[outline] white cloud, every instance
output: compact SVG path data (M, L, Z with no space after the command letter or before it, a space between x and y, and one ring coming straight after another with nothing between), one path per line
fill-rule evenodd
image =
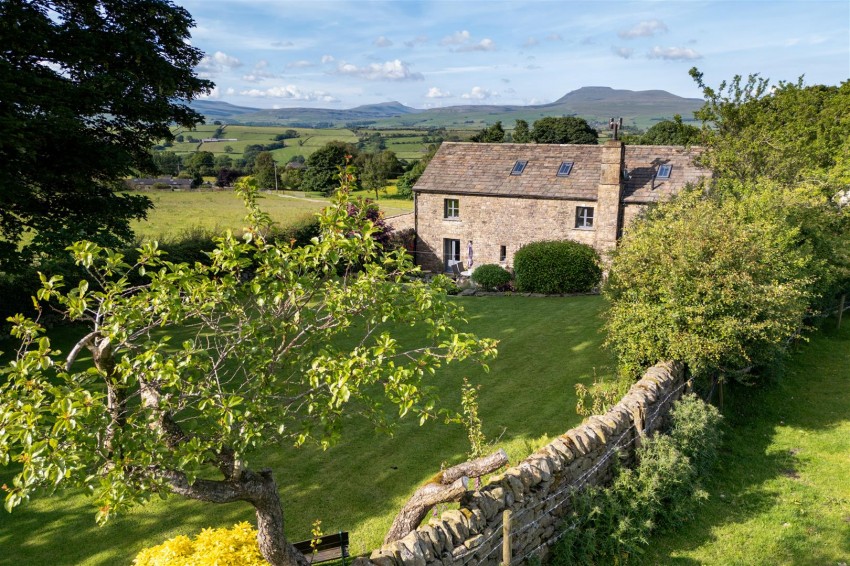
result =
M263 59L264 60L259 60L254 66L255 71L256 70L261 70L267 68L269 64L268 61Z
M553 34L550 34L545 38L549 41L563 41L563 37L560 34L556 33L551 33Z
M338 74L358 76L371 80L391 80L396 81L419 80L424 80L424 76L420 73L412 72L406 63L398 59L381 63L373 63L363 67L359 67L353 64L341 63L337 69Z
M663 48L656 46L646 55L652 59L679 60L692 60L701 59L702 55L690 48L683 48L675 47Z
M633 39L643 37L651 37L659 33L663 33L669 31L665 23L657 19L653 19L640 22L630 29L618 32L618 36L623 39Z
M459 31L449 36L444 37L440 42L440 45L461 45L469 41L471 37L470 33L466 30L462 30L464 31Z
M618 56L625 59L629 59L634 53L634 51L632 48L612 46L612 51Z
M374 40L373 45L381 48L393 46L393 42L389 39L384 36L380 36Z
M335 61L335 58L331 55L323 55L321 59L322 64L324 64Z
M305 60L299 60L287 64L285 68L306 68L314 66L312 62Z
M208 93L198 95L198 99L219 99L221 96L221 94L218 86L214 86Z
M404 42L405 46L411 48L417 45L427 43L429 39L427 35L418 35L412 39Z
M535 46L539 44L539 40L537 38L533 37L528 37L522 45L525 48L527 48Z
M275 41L270 44L274 47L283 47L285 48L294 47L295 44L291 41Z
M326 92L320 91L304 91L293 85L285 85L287 86L274 87L263 90L257 89L253 89L240 91L239 95L258 98L280 98L294 100L330 102L335 102L338 100Z
M499 95L495 92L491 91L478 86L476 86L468 93L461 95L462 99L477 100L483 100L488 99Z
M226 89L226 94L227 96L231 96L235 94L236 92L234 88L230 87Z
M426 98L431 98L435 99L442 98L448 98L452 96L450 92L446 91L443 91L436 87L431 87L426 94Z
M242 63L238 58L230 56L221 51L217 51L211 56L204 56L196 68L200 74L210 75L243 66Z
M492 51L496 49L495 43L489 38L484 38L478 44L465 45L461 46L456 49L456 51L461 52L486 51Z

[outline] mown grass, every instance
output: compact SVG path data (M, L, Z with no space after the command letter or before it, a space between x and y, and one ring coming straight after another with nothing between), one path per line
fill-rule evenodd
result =
M445 406L459 410L460 384L464 376L482 386L479 403L485 434L507 450L512 464L581 420L575 413L575 383L591 384L594 375L610 373L611 361L601 348L600 313L605 303L599 296L563 298L494 297L458 299L466 310L470 330L482 336L500 338L499 357L491 363L489 375L470 363L452 366L438 373L432 384L438 387ZM274 468L285 510L288 534L295 539L309 539L311 522L320 518L326 533L341 529L351 531L352 551L359 554L379 545L400 506L419 484L439 470L442 463L449 465L462 461L469 445L462 427L431 422L422 427L410 419L401 423L393 437L378 435L370 426L352 414L345 425L342 442L325 452L311 446L295 449L286 445L267 449L253 460L252 466ZM254 521L249 504L214 505L173 498L166 502L155 501L99 528L94 525L94 510L80 494L65 494L38 499L10 514L0 513L0 565L97 565L128 564L141 548L153 545L181 533L192 533L209 526L228 526L240 520ZM11 481L11 470L0 471L0 483ZM68 344L74 331L66 329L60 339Z
M242 200L232 191L141 191L133 194L142 194L152 199L155 208L149 212L147 220L133 223L133 231L142 238L156 238L174 237L196 227L223 232L226 228L236 230L245 226L246 211ZM263 210L269 213L274 221L283 226L287 226L309 219L328 204L328 199L315 195L305 195L301 192L279 191L265 192L260 205ZM412 211L413 207L412 201L388 198L382 193L379 205L387 217ZM374 199L374 194L361 191L356 194Z
M707 504L699 510L697 518L679 529L651 541L645 559L646 564L693 565L836 565L850 563L850 392L850 325L846 319L840 332L835 330L835 321L830 319L811 341L798 346L789 363L785 374L775 382L752 388L735 387L725 395L726 434L719 469L713 474L707 487L711 497Z

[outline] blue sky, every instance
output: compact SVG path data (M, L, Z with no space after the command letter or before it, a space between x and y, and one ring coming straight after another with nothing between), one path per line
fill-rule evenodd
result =
M686 71L696 65L712 87L738 74L756 73L775 80L794 80L804 74L806 84L837 84L850 78L850 0L652 1L548 1L450 0L374 2L358 0L328 2L275 0L174 0L192 14L198 26L192 30L192 43L208 54L197 72L218 84L210 98L253 107L319 107L342 108L393 100L418 108L464 104L534 104L550 102L581 86L606 86L633 90L664 89L680 96L701 97Z

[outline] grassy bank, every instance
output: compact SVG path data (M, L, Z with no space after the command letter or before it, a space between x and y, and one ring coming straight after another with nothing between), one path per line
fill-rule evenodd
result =
M753 388L736 387L725 396L726 435L719 467L707 486L711 496L694 521L667 535L652 540L645 560L647 564L694 565L833 565L850 563L850 388L850 325L845 318L842 329L836 332L833 319L827 322L823 331L797 347L785 374L776 382Z
M472 297L460 299L467 311L470 329L482 336L500 338L499 355L486 375L476 365L458 365L438 374L432 383L439 388L445 405L458 410L462 377L469 377L472 383L482 384L479 403L485 434L492 439L501 436L498 446L506 448L512 464L581 420L575 413L575 383L591 384L594 375L604 375L612 368L609 358L601 351L600 314L605 302L599 297L546 298L514 297ZM362 552L379 545L394 516L415 487L439 470L442 463L449 465L462 461L468 448L465 431L460 426L431 422L420 428L415 421L403 421L393 437L380 436L366 423L352 416L343 433L343 442L325 452L311 446L295 450L287 446L267 450L252 462L255 467L273 467L285 508L288 534L297 539L309 538L311 522L320 518L327 533L339 528L351 531L352 552ZM0 510L0 565L97 565L128 564L139 550L181 533L192 533L209 526L228 526L240 520L253 520L251 509L246 503L217 506L174 498L167 502L155 501L99 528L94 525L94 510L80 494L66 494L38 499L10 514ZM5 469L0 474L0 483L9 483L12 475ZM70 331L66 330L65 343L71 342Z

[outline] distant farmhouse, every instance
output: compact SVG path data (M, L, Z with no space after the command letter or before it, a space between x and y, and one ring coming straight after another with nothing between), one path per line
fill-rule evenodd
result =
M591 245L603 256L614 248L623 230L646 205L669 198L689 183L697 182L710 173L693 162L701 149L672 146L626 146L620 141L609 141L601 145L497 144L444 142L413 189L415 201L416 256L418 265L433 271L450 271L454 262L466 263L471 240L475 266L490 263L511 267L515 251L532 241L569 239Z

